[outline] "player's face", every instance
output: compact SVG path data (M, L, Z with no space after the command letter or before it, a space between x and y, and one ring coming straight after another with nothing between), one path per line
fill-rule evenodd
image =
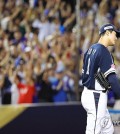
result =
M110 45L115 45L116 43L117 37L116 36L116 32L114 31L113 30L110 34L109 38L110 42Z

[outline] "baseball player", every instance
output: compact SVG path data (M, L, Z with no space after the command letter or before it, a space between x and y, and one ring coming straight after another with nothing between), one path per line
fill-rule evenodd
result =
M84 88L81 98L81 102L83 106L87 113L87 119L86 134L113 134L114 130L112 122L107 107L107 94L108 90L112 89L120 98L120 87L115 71L115 67L113 58L107 47L115 45L115 43L120 36L120 31L118 31L114 25L110 24L105 24L100 28L99 33L100 37L98 43L92 45L87 51L84 56L83 64L82 77L82 81Z

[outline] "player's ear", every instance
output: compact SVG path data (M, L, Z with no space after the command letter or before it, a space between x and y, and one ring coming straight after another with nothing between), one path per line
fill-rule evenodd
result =
M106 34L107 35L109 36L110 33L107 29Z

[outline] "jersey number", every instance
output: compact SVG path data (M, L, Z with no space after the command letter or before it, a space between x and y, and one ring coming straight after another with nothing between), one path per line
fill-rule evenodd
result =
M87 72L85 73L89 75L89 71L90 65L90 57L88 60Z

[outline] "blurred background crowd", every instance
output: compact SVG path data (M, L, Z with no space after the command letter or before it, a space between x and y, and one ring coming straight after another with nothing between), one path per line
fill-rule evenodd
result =
M120 30L120 0L80 0L80 9L79 16L76 16L76 0L0 0L0 104L12 104L29 103L52 102L59 102L80 101L80 96L82 89L81 81L80 77L81 77L82 62L84 53L88 48L91 44L97 42L99 37L98 31L100 26L106 23L113 23ZM120 39L115 46L108 49L113 53L115 61L117 74L120 79ZM76 23L76 17L80 17L80 41L79 46L76 47L76 36L77 32ZM108 94L110 104L113 104L117 98L113 91ZM79 64L79 70L75 69ZM81 57L78 63L78 57ZM79 49L79 53L75 52Z

